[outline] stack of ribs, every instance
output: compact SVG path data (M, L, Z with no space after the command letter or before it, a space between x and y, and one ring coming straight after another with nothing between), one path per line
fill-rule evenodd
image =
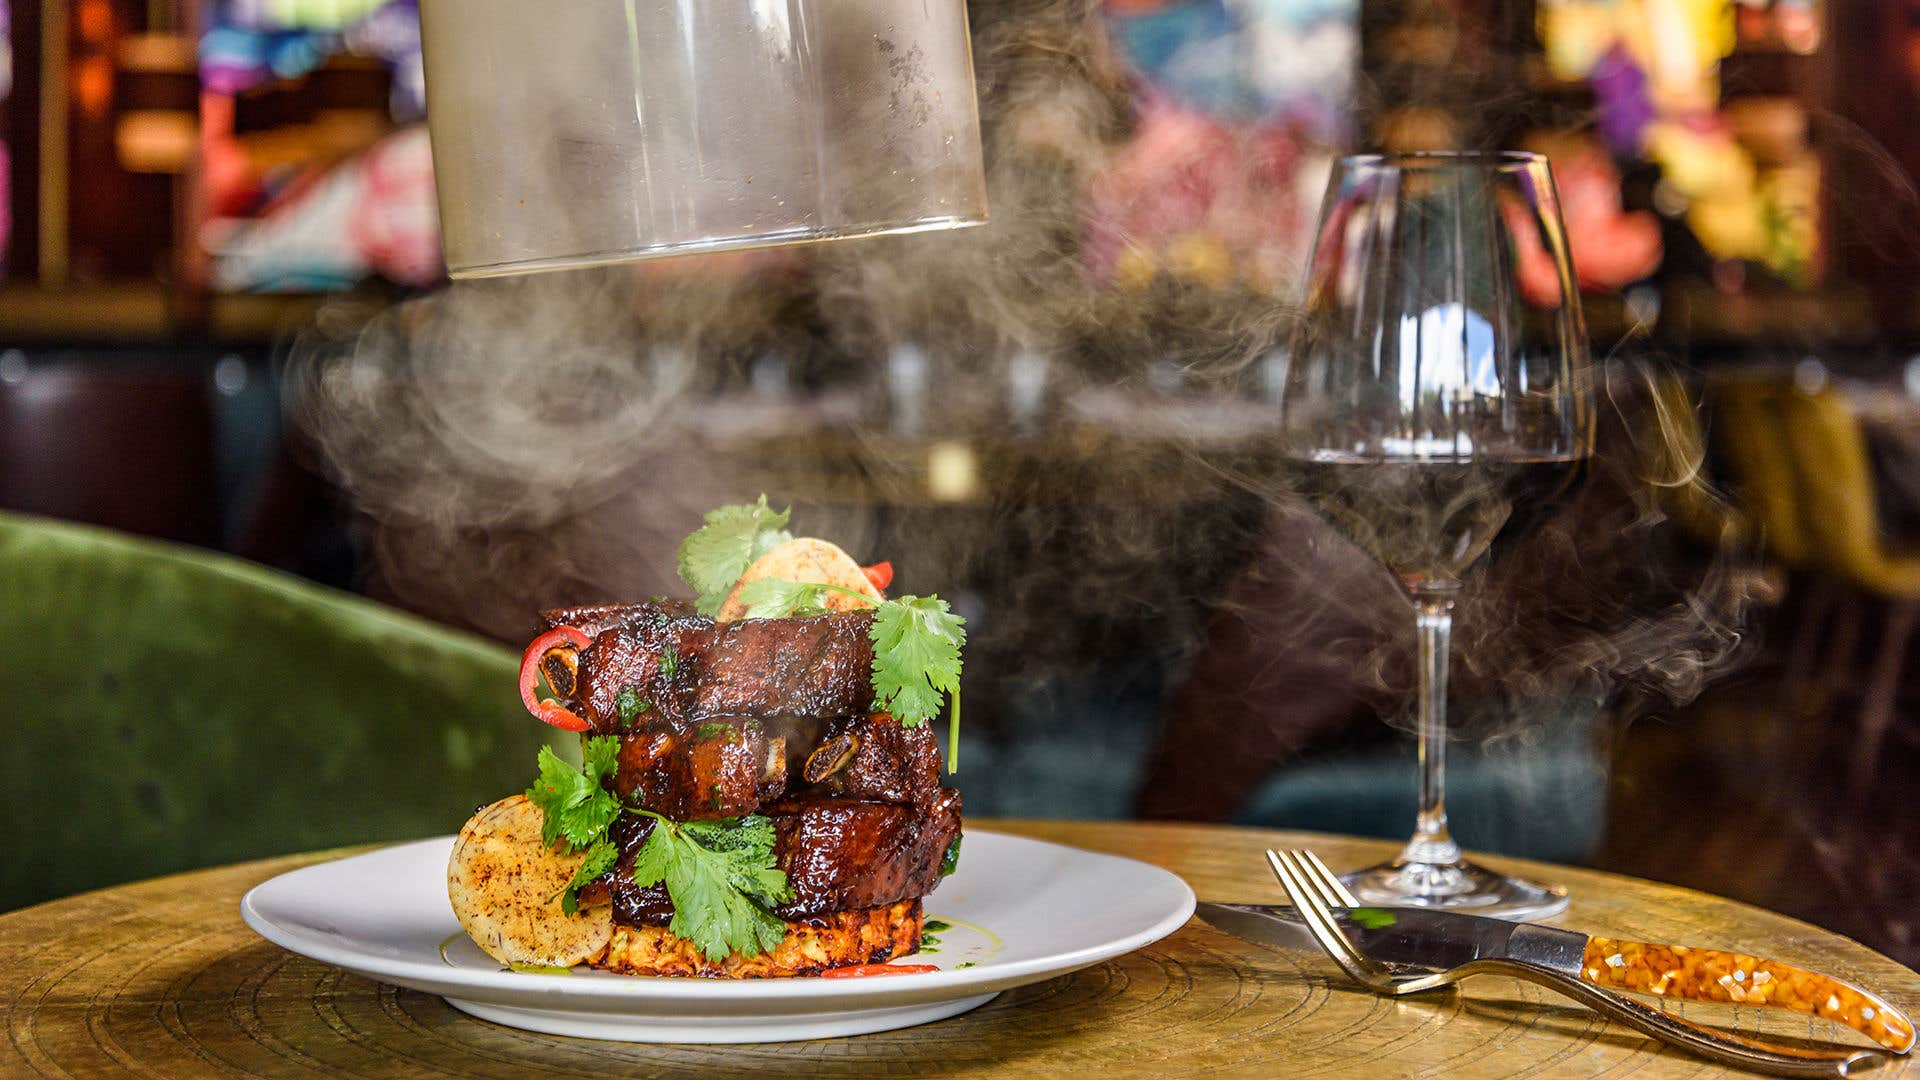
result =
M632 857L654 828L654 818L624 810L611 831L622 855L612 870L582 891L582 903L611 900L615 934L600 967L630 973L745 977L815 974L827 968L887 960L917 950L922 930L921 899L941 881L943 862L961 834L960 795L940 785L937 741L927 725L909 727L872 711L870 613L842 612L804 618L715 622L677 601L561 609L542 613L549 627L572 625L591 639L572 664L548 662L545 673L554 690L597 733L620 739L615 788L623 802L681 821L764 814L776 830L775 857L793 892L790 901L774 910L790 927L787 939L773 952L710 961L691 944L666 932L674 907L664 886L638 887L631 880Z

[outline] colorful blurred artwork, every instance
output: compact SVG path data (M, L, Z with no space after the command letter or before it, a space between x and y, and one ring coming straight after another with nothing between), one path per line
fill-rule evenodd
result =
M1595 95L1596 127L1613 153L1625 161L1655 161L1662 170L1657 199L1663 210L1680 215L1708 253L1723 264L1757 264L1788 285L1804 288L1816 282L1820 265L1818 214L1821 169L1804 135L1805 110L1787 100L1745 103L1737 110L1722 103L1719 74L1722 61L1743 44L1809 51L1819 44L1818 0L1542 0L1536 17L1549 71L1559 80L1587 82ZM1715 273L1722 282L1744 281L1744 273ZM1569 222L1577 256L1584 239Z
M1663 243L1659 224L1652 212L1623 210L1620 200L1621 177L1606 147L1590 140L1578 140L1564 146L1548 148L1577 282L1582 291L1613 291L1650 277L1662 263ZM1542 306L1554 306L1561 298L1555 263L1537 240L1518 244L1518 280L1527 300ZM1533 237L1537 231L1516 226L1511 231L1516 238Z
M392 109L396 120L415 120L425 115L424 81L416 0L227 0L214 4L199 46L202 86L213 93L234 94L307 74L336 53L376 58L389 66L393 81Z
M216 219L202 237L215 256L212 283L217 290L259 292L324 291L348 288L373 272L401 285L425 286L443 277L430 148L424 124L406 126L356 157L308 178L284 193L257 217Z
M212 284L222 291L311 291L345 289L374 274L409 287L430 284L443 277L429 147L423 122L425 103L416 0L220 0L212 5L200 44L202 179L209 210L201 241L212 256ZM267 130L239 130L240 102L298 82L340 57L376 62L387 71L390 89L385 109L344 109L321 104Z
M1089 271L1102 281L1135 287L1165 275L1215 286L1235 283L1272 292L1290 285L1299 273L1331 158L1351 141L1353 85L1359 63L1358 0L1105 0L1112 42L1137 80L1135 128L1091 187L1087 204L1084 255Z

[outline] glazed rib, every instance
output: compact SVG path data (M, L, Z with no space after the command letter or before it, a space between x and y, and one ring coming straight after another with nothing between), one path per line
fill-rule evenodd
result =
M559 609L545 615L555 625L571 617L592 640L579 654L579 675L574 704L599 734L624 730L616 709L620 692L631 687L647 707L641 722L653 730L685 731L690 725L717 718L830 718L864 713L871 702L871 614L853 611L799 619L742 620L719 625L674 603Z
M940 773L941 763L938 741L928 725L906 726L884 712L830 720L816 745L810 749L791 782L808 794L835 795L868 801L928 805L941 795Z
M823 722L786 719L765 722L747 717L703 720L678 733L646 729L622 734L614 789L623 802L680 820L733 817L754 812L793 791L798 796L837 796L873 802L926 805L940 797L940 756L936 738L927 726L906 727L884 712Z
M841 798L806 798L783 801L766 809L775 831L775 858L794 893L792 901L774 910L781 919L798 920L844 911L878 907L926 895L939 883L943 858L961 828L959 792L947 788L931 805L917 806L870 802ZM613 870L582 892L583 903L610 895L617 925L667 925L674 913L671 899L663 886L639 887L630 880L634 854L652 832L653 819L625 814L615 825L615 838L623 853Z
M622 801L681 821L739 816L755 812L763 803L779 799L788 788L786 738L769 735L765 725L754 719L733 718L700 722L678 735L661 732L639 732L622 736L614 787Z
M549 626L572 625L590 637L578 654L568 703L598 733L621 738L613 789L626 807L611 831L622 854L614 867L580 894L586 904L610 898L615 923L630 927L666 927L675 909L664 886L637 887L630 879L634 856L657 825L641 808L676 822L764 813L773 822L775 862L787 875L794 897L774 913L792 923L881 909L925 896L939 883L943 859L960 832L960 795L941 786L938 741L927 726L905 727L887 714L872 712L871 612L842 612L804 618L715 622L682 602L568 607L542 613Z

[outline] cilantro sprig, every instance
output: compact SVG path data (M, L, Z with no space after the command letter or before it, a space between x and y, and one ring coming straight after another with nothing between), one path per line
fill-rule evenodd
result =
M542 843L550 847L563 838L569 853L586 852L586 858L559 897L564 913L575 914L579 890L611 868L619 855L607 832L620 811L619 801L606 785L617 769L618 738L611 736L595 736L583 740L583 766L577 770L554 754L550 747L542 746L538 755L539 776L524 794L542 813Z
M950 772L956 771L960 704L961 651L966 642L965 619L951 611L949 604L938 596L918 597L909 595L881 601L842 586L768 579L749 582L740 593L750 618L776 618L823 614L820 601L828 591L862 598L875 605L874 620L868 635L873 643L872 681L875 707L885 709L906 726L919 726L938 716L945 699L951 698L948 763Z
M578 895L580 890L612 869L618 858L618 849L611 839L603 837L588 848L586 858L560 895L560 906L565 914L572 915L578 911Z
M857 597L876 605L870 637L874 645L872 680L875 708L887 710L904 725L917 726L936 718L950 696L948 772L956 772L961 699L960 695L961 651L966 641L965 620L937 596L905 596L877 602L872 595L840 586L762 578L741 586L740 597L749 619L813 616L827 613L822 602L829 591ZM680 544L679 574L698 594L699 611L715 615L756 557L792 537L786 530L792 509L774 512L762 494L756 503L721 507L705 515L705 524Z
M749 956L777 948L786 935L786 924L770 910L793 897L785 872L776 867L772 849L776 838L770 820L762 815L678 823L650 810L637 811L655 820L655 826L636 854L632 872L635 883L643 887L664 883L675 908L668 930L676 936L693 942L709 959L718 962L734 951Z
M896 718L912 727L938 716L944 698L951 695L957 733L962 648L966 639L963 617L952 613L947 602L937 596L919 597L909 595L887 600L877 608L870 634L874 646L873 681L876 703L884 705Z
M549 846L564 835L571 852L589 846L604 835L619 811L618 800L602 783L615 773L618 739L613 736L596 736L583 740L583 767L576 769L555 755L550 747L541 746L538 756L539 776L525 794L544 814L542 841Z
M676 909L669 931L692 942L716 962L734 951L751 956L778 946L786 934L786 924L769 910L793 896L785 874L776 867L773 854L775 835L770 820L764 816L676 823L652 811L635 809L657 823L633 860L633 881L643 887L664 883ZM583 766L576 770L544 746L538 754L539 776L525 794L542 812L542 841L549 846L562 842L570 853L585 851L585 859L558 898L566 915L577 913L579 890L614 867L620 853L607 832L622 807L606 783L617 770L618 737L596 736L583 740Z
M762 493L755 504L726 505L705 514L703 526L685 539L677 550L679 576L696 592L699 611L710 616L718 613L727 596L756 557L792 538L785 530L792 509L773 511Z
M740 599L747 609L746 619L763 619L808 616L825 614L826 610L822 602L829 587L823 584L794 582L771 578L760 578L741 586Z

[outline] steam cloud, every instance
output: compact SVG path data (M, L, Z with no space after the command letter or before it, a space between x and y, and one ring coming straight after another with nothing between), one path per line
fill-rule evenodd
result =
M509 641L525 639L539 607L674 592L673 548L706 509L766 492L777 504L794 499L798 529L838 539L858 557L891 557L907 590L966 598L992 581L999 604L978 611L969 662L969 722L992 721L993 700L1046 671L1088 666L1091 657L1142 654L1179 673L1192 665L1211 621L1273 614L1235 608L1255 595L1287 606L1261 623L1273 664L1304 655L1387 706L1411 689L1410 612L1388 577L1322 528L1303 524L1284 478L1242 448L1271 433L1274 410L1259 388L1262 358L1285 338L1289 312L1275 297L1248 288L1172 283L1122 289L1092 282L1079 256L1084 195L1130 131L1129 89L1088 2L993 2L972 7L993 223L978 229L734 257L457 284L372 318L316 328L296 348L289 367L296 419L365 520L375 575L400 603ZM1486 701L1480 734L1515 734L1550 694L1604 698L1623 682L1681 700L1739 658L1745 595L1723 559L1676 575L1651 471L1667 486L1691 484L1698 465L1647 450L1661 428L1616 422L1579 510L1552 523L1469 590L1459 615L1456 658L1464 688ZM944 507L929 497L919 438L946 437L977 447L978 495ZM928 388L917 440L900 439L885 371L903 343L924 355ZM1011 368L1023 354L1045 357L1045 425L1023 434L1007 405ZM1064 417L1065 404L1100 389L1119 391L1106 408ZM1231 725L1285 724L1285 702L1269 702ZM1278 522L1302 545L1254 559ZM1164 408L1129 410L1126 401L1157 394Z

